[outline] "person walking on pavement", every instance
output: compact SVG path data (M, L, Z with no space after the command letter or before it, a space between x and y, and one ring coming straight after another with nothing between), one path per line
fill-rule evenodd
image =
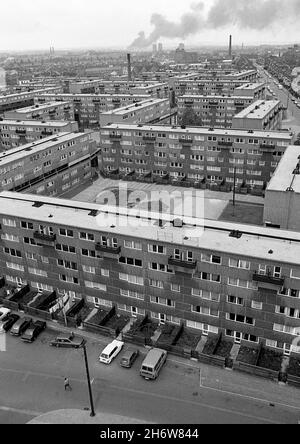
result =
M65 391L67 390L71 391L72 390L69 379L66 377L64 380L64 387Z

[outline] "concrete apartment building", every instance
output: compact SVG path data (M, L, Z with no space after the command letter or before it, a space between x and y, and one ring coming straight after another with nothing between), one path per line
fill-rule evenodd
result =
M146 95L158 98L165 98L169 96L169 87L168 83L159 83L139 81L130 81L126 80L114 81L104 80L98 79L100 80L83 81L72 83L70 83L69 89L71 94L123 94Z
M287 147L293 142L293 134L285 132L250 131L201 128L194 128L182 129L181 127L119 124L101 128L102 166L104 174L113 176L117 172L120 178L129 175L151 177L154 182L165 178L165 183L185 180L193 186L201 183L205 185L222 185L230 189L234 183L235 175L237 188L265 188L276 168Z
M226 128L231 128L233 117L253 103L253 97L241 96L235 96L213 95L209 96L199 95L185 95L177 98L178 110L178 121L181 123L186 113L192 111L193 114L199 122L196 126L202 126Z
M9 111L4 113L4 118L14 120L37 120L52 121L59 120L74 121L75 117L74 114L73 104L69 102L47 102L42 104L36 104L32 106Z
M58 86L59 87L44 88L39 90L35 90L28 92L13 94L4 95L0 95L0 117L5 112L17 109L34 105L34 98L39 95L45 93L59 93L63 92L62 87Z
M169 99L149 99L139 103L133 104L100 114L100 128L109 124L126 123L134 124L145 123L171 123L172 117L173 116L177 115L177 108L171 111Z
M267 131L274 130L280 130L282 126L282 122L284 114L284 108L281 102L277 100L272 100L266 101L262 100L258 100L234 116L232 122L232 128L240 129L267 130Z
M0 270L7 283L22 285L29 284L31 288L47 293L56 292L58 298L69 295L76 300L84 299L91 307L107 309L115 306L118 314L126 314L134 318L149 316L152 320L161 324L183 324L187 328L207 336L220 334L236 343L255 347L261 344L271 348L283 350L287 354L300 351L292 345L300 325L300 234L254 226L228 223L183 217L180 224L170 215L115 208L52 198L7 192L0 193L1 244L0 255Z
M78 132L78 126L77 122L59 121L39 121L31 120L27 121L11 120L0 120L0 147L3 151L23 145L32 142L63 132Z
M89 129L99 129L100 125L100 113L109 111L150 99L148 95L115 94L68 94L44 94L36 97L34 102L40 104L52 101L60 102L65 101L71 103L74 108L74 118L78 123L80 130Z
M95 142L89 133L61 133L54 136L46 137L45 139L21 146L0 154L0 189L14 191L28 191L28 192L46 195L56 195L61 194L87 180L91 178L98 163L98 150Z
M250 83L246 81L227 81L219 79L204 79L200 81L188 80L175 80L174 88L176 96L189 95L227 95L235 95L240 96L244 95L249 97L251 96L256 99L264 98L265 94L265 85L261 83Z
M266 190L264 210L264 221L267 226L279 228L286 230L291 230L300 231L300 146L289 146L286 150Z

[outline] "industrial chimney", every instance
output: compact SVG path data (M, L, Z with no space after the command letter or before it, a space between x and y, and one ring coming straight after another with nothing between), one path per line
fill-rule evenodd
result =
M131 59L131 54L127 54L128 68L128 81L132 81L132 74Z
M230 35L229 40L229 59L232 59L232 35Z

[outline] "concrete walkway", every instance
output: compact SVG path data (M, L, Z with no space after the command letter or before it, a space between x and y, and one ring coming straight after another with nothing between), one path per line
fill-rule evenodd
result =
M107 424L114 425L121 424L147 424L147 422L143 422L137 419L116 415L104 413L97 413L95 417L91 417L89 411L75 410L60 410L56 411L47 413L35 418L28 423L32 425L61 424L85 424L92 425Z

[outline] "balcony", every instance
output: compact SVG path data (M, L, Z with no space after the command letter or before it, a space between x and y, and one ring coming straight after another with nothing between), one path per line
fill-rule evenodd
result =
M179 259L173 258L175 257L170 257L168 261L168 265L173 266L175 267L175 271L185 273L194 273L192 272L196 269L197 263L197 261L190 261Z
M26 129L17 129L16 132L16 134L21 135L26 135Z
M52 133L54 132L45 130L41 132L41 135L46 136L51 136L54 134Z
M285 279L281 277L275 277L270 274L264 275L258 274L256 271L253 276L253 281L258 282L258 286L261 288L274 289L278 290L277 289L276 287L280 287L280 288L284 286Z
M219 102L213 101L209 101L209 106L217 107L219 104Z
M218 140L218 145L222 147L231 147L233 146L233 142L219 141Z
M260 144L260 148L262 149L273 150L277 147L276 146L269 144Z
M155 143L156 141L156 137L154 136L144 136L143 139L143 141L148 142Z
M192 145L193 143L193 139L189 139L179 138L179 143L183 144L184 145Z
M118 247L106 246L99 243L97 243L95 247L96 251L100 252L102 253L104 257L114 259L119 257L121 253L121 248L119 245Z
M194 105L194 101L192 100L185 100L184 103L184 105L189 106L193 106Z
M122 135L118 134L111 134L109 135L110 139L116 140L120 140L122 139Z
M56 240L56 236L55 234L51 235L49 235L42 233L38 232L34 232L33 238L46 243L46 245L54 243Z

